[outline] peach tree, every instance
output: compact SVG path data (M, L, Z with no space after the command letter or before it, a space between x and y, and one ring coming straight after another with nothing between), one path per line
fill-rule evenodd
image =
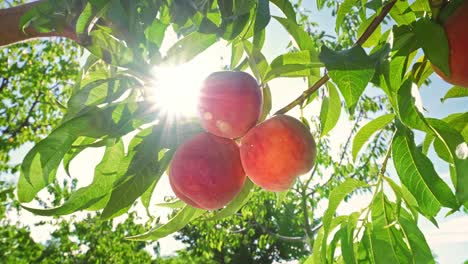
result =
M317 100L321 105L320 116L310 118L301 114L300 119L317 140L318 159L308 178L302 176L296 184L304 197L313 200L315 192L328 199L328 206L318 223L310 223L307 203L303 209L305 237L312 255L305 263L345 262L394 263L435 263L434 258L417 223L419 217L424 217L437 224L435 216L443 209L453 213L468 207L468 116L466 112L454 113L442 119L426 117L422 109L416 105L413 95L424 85L430 85L429 77L436 69L446 80L464 85L458 78L468 75L454 60L466 60L460 48L467 43L465 34L453 32L468 25L462 13L467 5L464 0L440 1L366 1L346 0L342 2L316 0L317 9L323 11L332 9L335 16L335 32L342 37L334 41L314 33L292 3L286 0L189 1L169 0L70 0L65 1L43 0L1 11L0 21L10 29L0 33L1 46L30 38L58 36L69 38L87 50L90 54L82 65L62 119L50 134L32 148L22 162L16 195L24 208L38 215L57 216L84 210L102 210L101 216L107 220L126 213L137 200L149 208L155 186L168 168L178 147L201 130L198 120L186 119L168 122L169 116L148 96L153 81L150 69L156 65L176 65L188 62L222 39L232 48L228 70L252 72L260 86L262 94L261 120L267 120L275 115L286 114L296 108L305 109ZM346 174L334 173L323 183L311 185L313 177L325 176L327 167L336 168L319 142L329 134L341 132L335 126L343 110L353 116L366 97L365 91L369 86L380 90L387 107L380 108L379 115L351 135L346 145L351 147L351 155L357 165L348 167ZM83 149L105 147L105 153L96 167L92 184L77 190L61 205L53 208L34 208L28 203L38 198L38 193L55 182L58 168L62 163L69 174L70 163ZM176 208L176 214L166 223L144 233L131 236L129 240L156 240L178 231L193 221L212 221L248 211L244 206L258 189L248 178L234 199L219 210L203 210L176 200L164 206ZM308 86L297 98L275 112L271 112L271 102L276 99L270 91L269 82L277 78L304 78ZM292 40L289 50L268 62L261 49L269 40L264 32L272 19L284 27ZM377 168L367 170L368 176L352 173L369 165L361 150L373 136L386 133L386 150ZM337 215L337 209L341 202L363 190L373 193L368 205L348 215ZM450 169L450 182L441 178L427 154L431 146ZM167 30L175 31L179 38L166 53L159 52ZM468 89L454 85L443 98L466 97ZM390 161L395 166L396 175L391 175L386 171ZM419 145L416 141L415 132L424 134L425 138ZM283 13L275 17L270 12L274 5ZM288 193L278 193L278 207ZM133 136L128 145L121 139L127 135ZM332 191L321 192L327 185Z

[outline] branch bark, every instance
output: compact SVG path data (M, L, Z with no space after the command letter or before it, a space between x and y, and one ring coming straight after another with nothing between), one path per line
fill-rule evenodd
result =
M354 46L361 45L369 38L390 11L395 4L397 0L392 0L385 5L380 12L374 19L354 45ZM305 99L316 91L330 79L327 73L325 75L309 88L303 92L300 96L290 103L276 112L275 115L279 114L283 114L289 111L295 107L301 104Z
M76 34L74 28L67 24L62 31L58 31L43 33L37 32L31 25L25 28L24 33L19 26L21 17L27 12L42 2L44 0L40 0L25 4L14 7L4 9L0 9L0 25L2 25L2 29L0 32L0 47L12 44L23 41L44 37L63 37L68 38L78 43L78 39Z

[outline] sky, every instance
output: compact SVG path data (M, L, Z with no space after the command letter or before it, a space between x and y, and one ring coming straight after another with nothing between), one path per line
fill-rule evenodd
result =
M422 217L419 223L431 248L436 255L439 263L463 263L468 257L468 216L460 213L444 218L446 211L442 211L437 218L440 225L438 229ZM170 69L159 69L155 70L163 80L162 85L172 92L165 94L169 98L183 91L193 95L197 94L195 88L202 79L210 73L221 69L223 65L228 64L230 51L225 42L218 42L182 68ZM425 115L439 118L444 117L451 113L468 111L468 99L451 99L442 104L440 99L451 86L433 75L431 87L423 87L420 91L420 98L426 110ZM300 79L275 79L269 83L272 92L273 104L272 113L297 97L308 86ZM79 178L78 187L87 186L91 181L95 165L100 161L103 151L94 149L83 151L71 164L70 170L73 177ZM273 18L267 29L265 46L262 51L269 62L278 55L284 53L290 40L286 32ZM336 157L341 146L347 137L347 133L340 133L340 131L349 131L352 125L345 115L342 115L338 124L332 132L332 156ZM305 1L307 9L312 10L311 17L313 21L318 23L327 33L334 35L334 21L331 17L329 11L318 12L315 7L315 1ZM341 205L338 210L339 215L352 212L366 206L369 202L369 195L359 195L353 197L349 202ZM155 190L152 205L163 201L164 196L173 195L166 177L162 177ZM182 248L182 244L170 236L160 240L163 255L173 254L175 250ZM430 157L435 163L436 169L443 178L449 180L448 167L431 150ZM43 241L47 239L51 230L51 226L33 227L32 236L39 241ZM19 163L32 145L28 144L12 154L12 163ZM25 212L21 219L22 223L31 225L44 218ZM182 103L185 112L194 111L196 101L190 100L196 96L185 96ZM151 206L150 211L165 220L169 210L161 207ZM307 115L318 115L320 110L320 103L313 103L308 109ZM167 49L175 40L174 34L168 34L162 49ZM391 162L388 171L396 180L396 174ZM65 177L64 169L60 167L57 178ZM365 92L372 93L378 93L378 91L369 87ZM288 113L294 116L298 114L299 110L295 109ZM281 15L277 9L272 7L273 15ZM326 203L320 205L321 210L326 210ZM423 141L421 135L417 135L417 142Z

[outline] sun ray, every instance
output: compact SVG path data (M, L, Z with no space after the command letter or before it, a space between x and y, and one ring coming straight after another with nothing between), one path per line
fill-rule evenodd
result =
M197 115L197 107L200 89L202 83L205 76L202 69L197 69L196 65L190 64L184 64L176 67L157 67L153 68L154 81L150 88L151 95L151 99L154 100L156 106L160 108L172 117L193 117Z

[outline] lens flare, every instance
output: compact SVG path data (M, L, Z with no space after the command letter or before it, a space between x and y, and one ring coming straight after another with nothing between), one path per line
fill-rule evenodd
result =
M155 105L172 116L193 117L197 115L197 107L200 90L201 85L205 76L194 64L185 64L175 67L157 67L153 68L154 81L150 88L151 96L151 100L155 102Z

